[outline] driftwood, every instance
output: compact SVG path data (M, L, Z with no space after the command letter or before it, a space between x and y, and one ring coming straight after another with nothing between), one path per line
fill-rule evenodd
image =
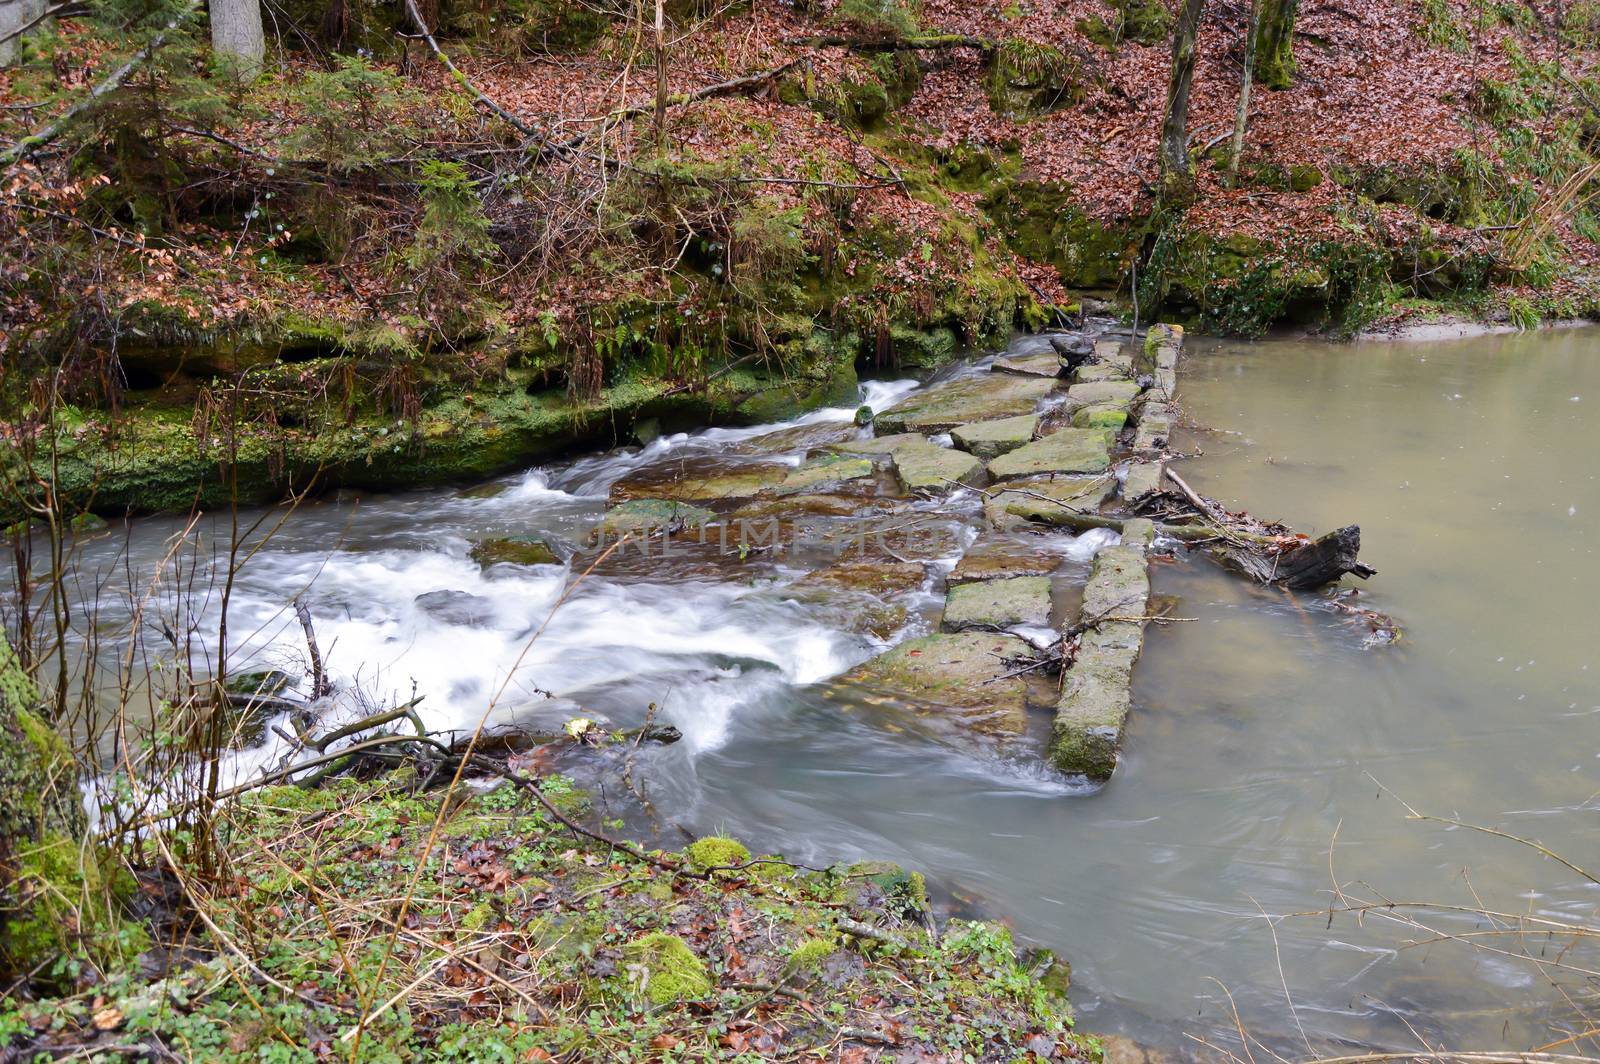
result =
M1296 589L1314 589L1336 581L1348 573L1364 579L1375 574L1376 570L1356 560L1360 547L1360 526L1351 525L1326 534L1314 541L1305 541L1276 553L1271 553L1254 544L1223 541L1208 548L1225 566L1261 583Z

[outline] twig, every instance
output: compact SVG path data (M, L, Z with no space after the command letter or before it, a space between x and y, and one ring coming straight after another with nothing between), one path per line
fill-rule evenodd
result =
M498 104L475 86L441 49L419 11L414 0L405 0L406 9L426 42L434 54L451 73L458 83L471 92L478 101L525 136L531 138L539 136L535 129Z

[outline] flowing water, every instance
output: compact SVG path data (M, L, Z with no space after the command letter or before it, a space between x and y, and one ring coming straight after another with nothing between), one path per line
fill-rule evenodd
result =
M431 727L471 727L492 699L498 716L560 721L579 712L635 724L652 701L686 740L653 752L645 775L661 818L698 833L724 832L813 863L883 857L924 870L945 892L1071 959L1083 1025L1192 1051L1186 1033L1236 1046L1238 1024L1284 1050L1334 1045L1527 1047L1568 1018L1541 1008L1584 977L1550 965L1566 943L1483 937L1477 953L1452 942L1401 948L1427 936L1376 916L1267 918L1328 907L1336 881L1353 897L1440 901L1593 922L1600 889L1513 841L1406 817L1406 807L1537 837L1578 864L1595 864L1600 743L1600 579L1589 522L1600 510L1592 453L1600 438L1600 335L1576 331L1434 343L1192 345L1179 382L1186 413L1203 426L1177 442L1206 453L1182 468L1198 490L1312 533L1359 521L1366 560L1381 570L1360 601L1395 615L1407 630L1398 646L1365 648L1362 627L1318 597L1254 590L1197 558L1158 566L1156 586L1188 620L1150 631L1124 760L1112 784L1097 792L1056 778L1027 757L997 757L915 728L894 727L858 698L822 683L936 617L940 572L982 524L978 498L969 492L921 508L946 523L952 548L923 586L902 594L891 631L866 632L851 613L793 592L800 570L781 557L614 555L556 606L572 567L480 566L468 556L474 539L533 534L581 547L616 480L660 462L797 460L809 443L845 432L853 409L824 410L789 425L665 437L648 447L534 469L481 491L335 499L301 508L242 572L231 613L243 640L232 669L296 665L303 643L288 600L303 591L336 679L374 701L420 694ZM179 523L152 519L84 547L83 570L111 571L124 549L137 572L153 566ZM1107 536L1056 537L1069 583ZM881 409L911 390L914 381L867 384L862 399ZM1433 921L1459 934L1494 926L1459 913ZM271 744L240 755L239 772L276 761ZM1512 954L1545 950L1543 970Z

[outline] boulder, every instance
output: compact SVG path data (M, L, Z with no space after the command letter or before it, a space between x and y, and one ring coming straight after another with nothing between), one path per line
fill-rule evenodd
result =
M446 624L465 627L485 627L491 624L495 616L495 608L492 600L460 590L439 590L418 595L414 599L415 605L424 612Z
M484 568L499 564L526 565L560 565L563 559L543 540L533 537L503 537L476 541L471 548L468 556Z

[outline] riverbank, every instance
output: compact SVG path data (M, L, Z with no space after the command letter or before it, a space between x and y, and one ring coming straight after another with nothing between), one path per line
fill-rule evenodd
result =
M734 839L702 838L678 853L615 847L570 830L532 796L509 784L440 806L440 792L412 792L400 782L340 780L311 791L285 785L255 792L228 806L219 829L229 860L226 880L154 871L141 875L135 902L147 915L153 947L130 966L100 968L83 989L63 996L9 997L0 1006L0 1052L20 1061L41 1054L237 1062L269 1060L591 1061L774 1058L861 1061L894 1054L915 1059L1099 1060L1099 1043L1072 1030L1067 968L1043 952L1020 957L1002 927L941 917L930 906L921 876L884 863L806 870L772 856L756 860ZM560 816L593 822L588 797L558 775L537 785Z

